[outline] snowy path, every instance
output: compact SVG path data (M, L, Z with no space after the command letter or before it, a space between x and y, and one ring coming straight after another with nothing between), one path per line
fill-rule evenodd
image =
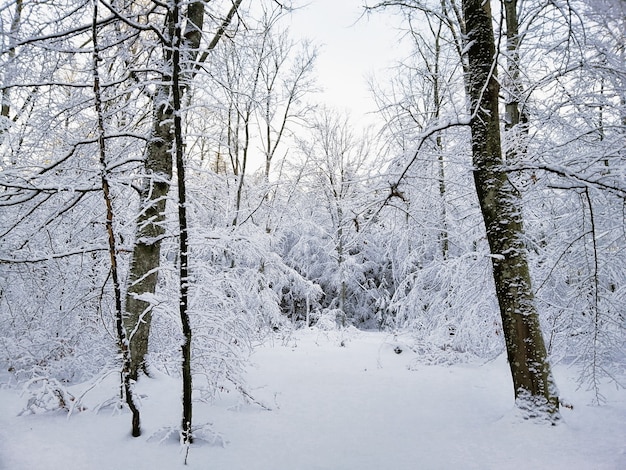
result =
M406 369L414 353L395 354L389 336L379 333L362 333L340 348L337 336L309 332L289 341L287 346L262 347L255 353L248 379L252 394L275 409L267 412L255 405L243 405L240 399L229 393L213 406L198 404L193 412L196 423L211 421L228 442L226 446L197 445L191 449L188 468L224 470L302 470L515 469L626 470L626 392L607 389L608 405L591 408L589 393L577 390L571 378L576 372L557 367L557 378L562 394L575 405L574 410L563 410L564 424L554 427L521 421L514 413L507 365L503 357L485 365L419 366L413 371ZM46 415L15 417L23 403L12 391L0 390L0 468L9 470L160 469L181 468L183 458L176 443L147 442L147 437L162 426L178 424L178 384L167 377L143 382L141 391L147 395L142 404L145 435L135 441L127 435L128 416L104 411L97 415L89 411L70 417ZM114 392L114 382L93 393L91 400L100 400Z

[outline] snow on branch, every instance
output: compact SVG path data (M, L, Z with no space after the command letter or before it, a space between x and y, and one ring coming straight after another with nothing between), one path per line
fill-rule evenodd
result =
M626 199L626 188L612 183L603 181L592 177L583 175L561 166L539 164L523 163L523 164L505 167L501 170L508 173L512 172L532 170L537 171L544 171L555 174L562 177L575 180L587 187L595 187L602 190L606 190L611 192L622 198Z

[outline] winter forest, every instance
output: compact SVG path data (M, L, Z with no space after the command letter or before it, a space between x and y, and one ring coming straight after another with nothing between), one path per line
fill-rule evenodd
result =
M622 0L439 0L363 1L359 22L378 14L391 18L409 52L383 79L369 79L376 125L359 125L348 110L321 104L315 66L321 50L314 40L301 40L290 28L292 14L306 15L306 2L265 0L0 0L0 400L0 468L119 468L136 458L135 468L171 468L182 465L221 469L626 468L626 90L626 2ZM571 459L549 455L561 446L575 446ZM478 450L450 451L446 446L456 439ZM603 445L587 447L586 431L602 437ZM395 438L383 437L388 416ZM297 435L306 442L283 451ZM430 406L439 419L419 415ZM419 448L432 431L438 440Z

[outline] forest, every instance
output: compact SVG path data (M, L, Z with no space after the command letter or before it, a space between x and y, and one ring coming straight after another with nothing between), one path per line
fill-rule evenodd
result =
M142 402L147 382L163 376L180 386L177 423L172 429L186 455L196 440L194 408L230 393L260 408L270 408L246 382L256 349L314 334L331 339L337 350L350 349L351 338L375 333L394 338L395 355L439 366L505 360L515 411L526 420L560 427L563 410L573 407L560 393L552 369L565 365L593 405L603 406L626 385L626 8L625 0L391 0L363 2L361 19L383 14L391 17L411 52L390 71L390 79L369 81L379 125L358 126L348 111L319 103L315 64L321 50L313 40L295 39L289 18L307 2L268 0L1 0L0 15L0 388L20 391L22 414L79 414L89 391L112 379L113 402L127 422L119 435L145 436L143 422L151 418Z

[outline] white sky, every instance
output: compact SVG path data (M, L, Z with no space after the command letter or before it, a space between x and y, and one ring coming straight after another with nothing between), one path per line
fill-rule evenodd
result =
M407 54L407 47L399 48L400 34L397 28L400 20L381 13L375 13L361 17L364 0L308 0L308 5L292 14L291 32L294 38L302 37L310 39L321 48L316 67L319 85L325 91L319 98L325 103L342 110L349 110L353 118L361 120L367 113L375 110L375 105L370 95L366 79L373 74L382 77L384 68L392 65Z

